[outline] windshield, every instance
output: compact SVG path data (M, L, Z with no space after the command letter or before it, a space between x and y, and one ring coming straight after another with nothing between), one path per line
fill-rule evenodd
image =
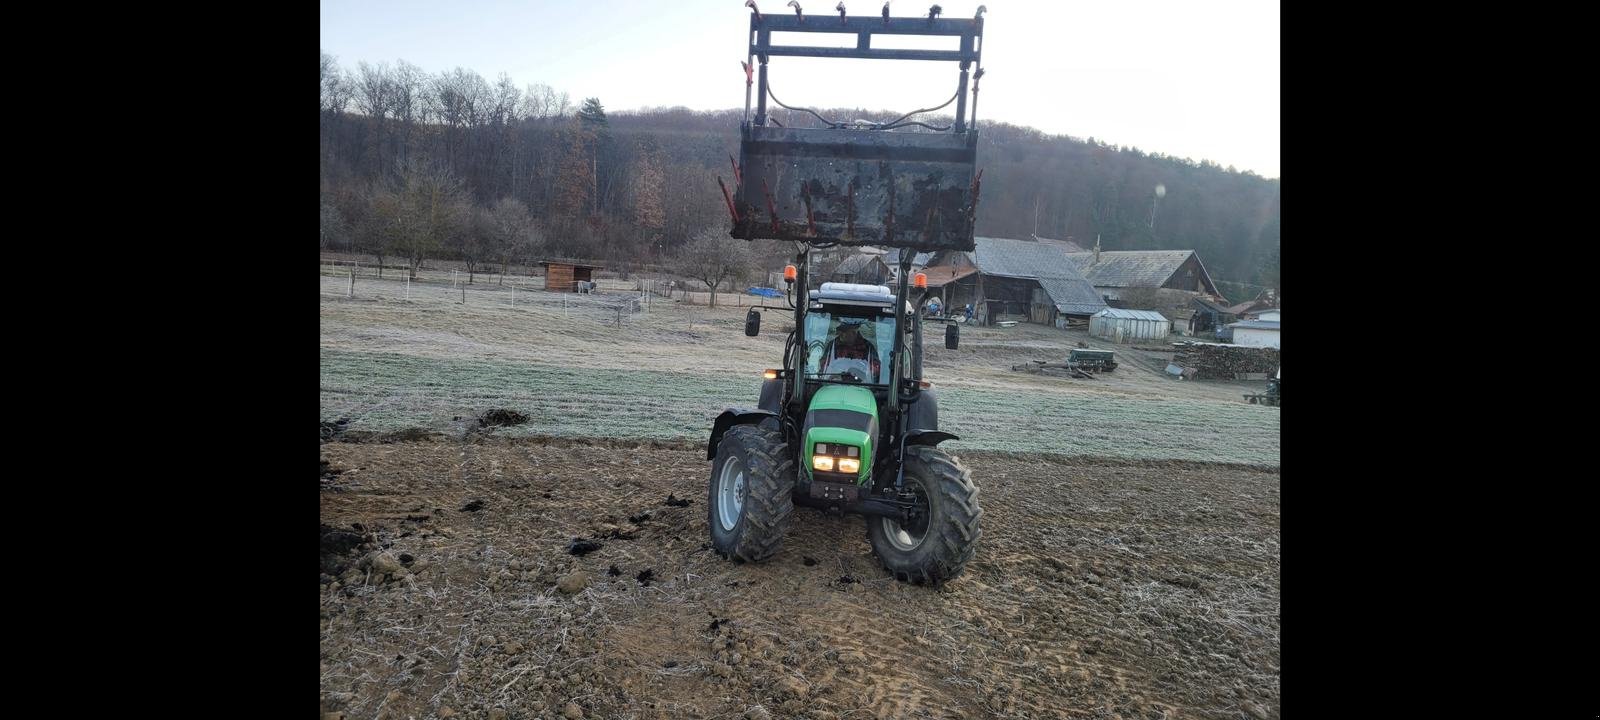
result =
M894 317L886 315L871 318L834 314L824 311L812 311L807 314L804 337L807 349L806 378L885 385L890 382L891 365L890 358L894 340Z

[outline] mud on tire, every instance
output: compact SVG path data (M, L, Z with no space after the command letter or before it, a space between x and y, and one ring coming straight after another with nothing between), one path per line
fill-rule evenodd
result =
M920 539L909 549L900 546L905 542L891 542L890 525L879 517L867 517L868 541L885 568L900 581L921 584L939 585L958 576L973 556L982 534L979 523L982 513L977 501L978 490L969 472L954 455L934 447L916 446L906 449L905 475L908 486L919 488L928 501L928 523Z
M723 434L711 471L708 495L708 523L712 547L725 558L753 562L763 561L776 553L788 528L793 509L794 463L777 429L739 424ZM726 470L735 493L728 492L722 481ZM731 528L725 527L724 504L733 523ZM730 494L738 497L730 503ZM737 481L742 471L743 481Z

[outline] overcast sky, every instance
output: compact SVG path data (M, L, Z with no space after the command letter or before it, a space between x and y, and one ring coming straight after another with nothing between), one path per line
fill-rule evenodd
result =
M1277 0L984 0L986 22L978 122L990 119L1248 170L1267 177L1280 177L1280 15ZM696 109L744 107L743 71L749 11L740 0L623 0L517 1L321 0L321 48L350 70L359 62L408 61L431 73L462 66L492 81L504 71L520 86L541 82L569 93L574 104L596 95L609 111L681 105ZM959 71L955 63L774 57L768 69L773 92L788 105L905 111L941 104L953 94ZM979 1L940 1L944 17L973 17ZM930 1L892 0L893 16L926 15ZM880 15L881 0L845 0L849 15ZM807 16L833 12L835 0L800 0ZM778 0L756 0L763 13L793 12ZM938 39L919 46L943 49Z

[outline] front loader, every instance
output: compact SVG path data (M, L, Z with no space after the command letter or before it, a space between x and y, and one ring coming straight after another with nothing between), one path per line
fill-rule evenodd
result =
M916 252L972 249L981 173L975 173L977 132L968 113L969 71L975 110L983 26L983 7L973 19L926 17L847 17L841 2L837 15L805 16L794 1L795 14L762 14L752 0L746 110L732 194L720 178L736 238L794 243L795 262L784 270L794 327L787 337L781 367L765 370L756 408L728 408L715 420L709 442L708 522L712 545L725 558L756 562L777 554L796 503L865 516L869 543L887 570L904 582L940 584L961 574L981 538L978 489L960 459L938 445L957 436L939 429L939 396L923 377L921 301L926 279L911 267ZM886 122L840 121L805 108L818 122L809 127L782 127L767 113L770 56L951 61L961 66L957 87L949 102ZM813 249L854 245L902 247L894 287L824 282L812 289ZM883 35L956 36L959 50L873 49L872 38ZM773 45L773 32L853 34L855 48ZM944 127L910 119L913 115L946 107L956 102L954 121ZM761 314L753 308L746 319L746 335L759 334ZM945 326L946 348L958 348L959 328ZM755 115L750 117L749 88L760 88Z

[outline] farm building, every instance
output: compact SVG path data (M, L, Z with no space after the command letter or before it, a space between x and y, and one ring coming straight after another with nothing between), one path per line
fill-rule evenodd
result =
M1230 312L1241 318L1250 319L1252 315L1264 310L1280 307L1275 291L1268 289L1258 294L1254 299L1240 303L1229 308Z
M1078 270L1108 302L1117 300L1125 289L1135 287L1172 289L1221 296L1197 255L1194 250L1137 250L1133 251L1092 251L1068 253Z
M1195 296L1192 301L1197 312L1190 318L1189 329L1190 334L1211 331L1239 319L1227 307L1205 296Z
M1094 289L1082 276L1060 246L1031 240L977 237L975 249L969 252L945 251L934 254L924 271L928 276L928 286L954 314L969 303L974 305L975 322L987 325L1008 320L1063 326L1070 317L1085 319L1106 306Z
M1112 340L1117 342L1158 341L1166 338L1170 332L1172 322L1159 313L1153 311L1106 308L1093 315L1090 319L1090 335Z
M539 263L545 268L545 289L549 291L562 292L578 292L578 282L593 282L593 272L602 269L600 266L588 265L562 260L551 260Z
M1280 349L1280 322L1276 320L1245 320L1230 324L1226 327L1232 332L1231 340L1233 344L1256 347L1268 347L1276 349Z
M834 282L878 285L888 283L891 276L890 269L880 254L863 253L846 257L833 271L827 281Z
M901 248L890 248L882 258L889 271L890 282L897 282ZM914 254L912 261L912 272L922 271L927 265L933 254L928 251Z

